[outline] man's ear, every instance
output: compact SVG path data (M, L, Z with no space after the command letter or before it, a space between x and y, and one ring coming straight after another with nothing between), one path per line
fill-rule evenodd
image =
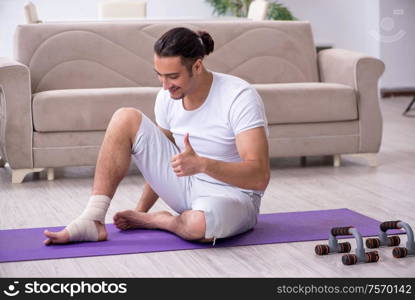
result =
M199 74L201 73L203 68L202 67L202 61L199 57L199 59L197 59L194 63L192 67L194 75L195 74Z

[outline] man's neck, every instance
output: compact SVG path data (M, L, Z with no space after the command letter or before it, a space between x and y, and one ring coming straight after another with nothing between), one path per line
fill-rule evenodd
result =
M213 75L212 73L207 71L208 70L204 70L200 77L200 81L199 81L197 89L192 93L185 96L183 100L183 104L185 109L188 110L194 110L201 106L205 101L209 94L213 79Z

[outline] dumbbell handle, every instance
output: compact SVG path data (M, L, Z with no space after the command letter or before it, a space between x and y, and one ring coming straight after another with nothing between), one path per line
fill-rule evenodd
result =
M379 259L379 255L377 251L373 251L371 252L366 252L363 257L359 258L357 255L353 254L346 254L342 256L342 261L344 265L353 265L359 263L368 263L377 262Z
M322 244L318 245L315 246L315 253L318 255L327 255L330 253L346 253L350 252L351 248L351 246L349 242L344 242L338 244L336 249L330 249L330 246L326 244Z
M380 247L381 246L397 246L400 244L400 240L399 236L386 236L386 233L384 233L385 235L385 237L381 236L381 238L369 238L366 240L366 244L367 248L371 248L371 249Z
M333 236L346 235L351 235L353 234L349 232L349 229L353 228L353 226L350 226L346 227L335 227L331 229L331 233Z
M397 224L402 221L398 220L396 221L387 221L380 224L380 229L384 232L385 232L390 229L400 229L401 227Z

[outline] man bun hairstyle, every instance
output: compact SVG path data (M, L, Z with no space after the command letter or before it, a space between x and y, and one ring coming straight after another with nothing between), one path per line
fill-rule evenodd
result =
M205 55L208 55L213 52L214 48L214 42L210 34L204 31L198 31L198 34L203 43L203 44L205 51Z
M214 51L214 42L209 33L202 31L195 32L185 27L176 27L166 32L158 39L154 45L154 50L158 57L172 57L177 56L181 57L183 63L187 68L192 76L192 69L193 63L198 59L202 59Z

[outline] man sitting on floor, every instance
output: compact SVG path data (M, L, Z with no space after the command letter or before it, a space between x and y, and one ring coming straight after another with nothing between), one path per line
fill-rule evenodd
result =
M203 58L213 51L214 43L211 36L205 32L196 33L186 28L175 28L165 33L155 44L154 69L164 88L158 93L155 105L156 125L138 109L122 108L115 112L108 126L98 157L92 193L87 206L81 215L60 232L45 231L47 245L81 241L102 241L108 239L104 223L107 210L118 185L128 171L132 157L146 181L143 193L135 210L127 210L116 213L113 219L116 226L122 230L138 228L156 228L170 231L185 239L205 242L238 234L253 228L256 224L262 195L268 184L270 176L268 149L268 128L262 101L255 89L242 79L229 75L208 71L203 64ZM166 211L147 213L160 196L178 215L173 215Z

